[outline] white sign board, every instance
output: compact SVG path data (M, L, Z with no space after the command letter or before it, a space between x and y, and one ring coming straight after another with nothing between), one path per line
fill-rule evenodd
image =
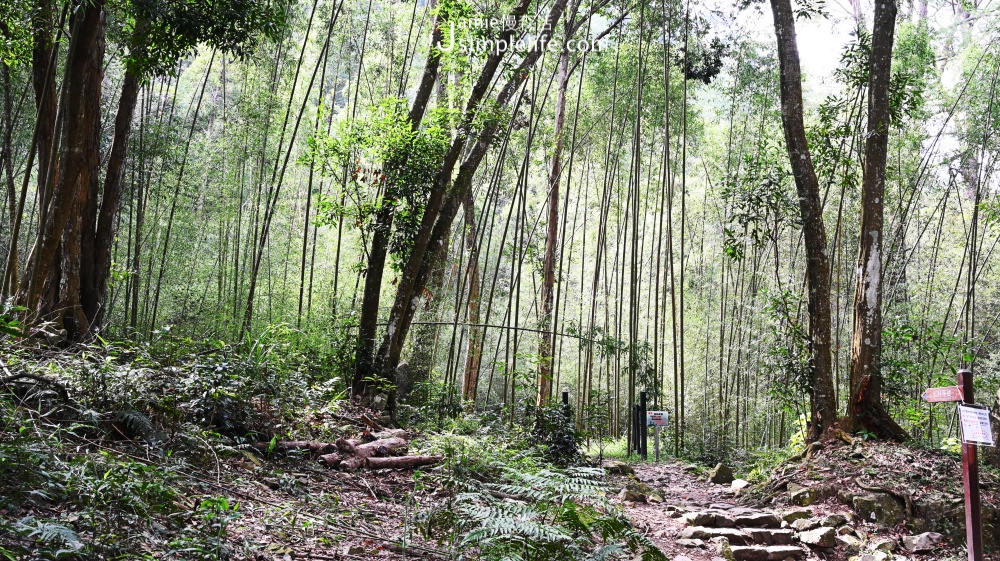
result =
M959 405L959 412L962 429L963 442L973 444L978 444L990 446L994 446L994 443L990 418L990 414L988 409Z
M668 411L647 411L646 416L647 422L647 426L668 426Z

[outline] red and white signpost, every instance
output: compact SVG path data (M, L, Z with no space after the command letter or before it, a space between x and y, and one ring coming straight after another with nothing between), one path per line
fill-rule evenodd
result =
M980 444L993 445L991 432L989 426L989 415L986 411L986 429L983 429L982 414L984 410L974 407L973 373L969 370L958 370L958 386L930 388L924 392L923 397L927 402L959 402L960 422L962 426L962 456L968 561L983 561L983 546L978 462L976 445Z

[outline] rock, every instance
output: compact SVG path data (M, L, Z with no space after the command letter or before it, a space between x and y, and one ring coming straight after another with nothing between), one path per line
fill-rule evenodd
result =
M836 530L839 535L856 535L854 529L849 526L842 526Z
M729 542L727 538L723 537L717 540L716 539L717 552L727 561L736 561L733 553Z
M893 496L883 493L876 493L868 495L854 496L853 503L854 509L864 521L895 526L904 520L904 513L901 507Z
M757 546L731 546L731 553L734 559L738 561L767 561L768 555L766 548Z
M735 480L731 469L727 466L719 462L709 473L709 481L716 484L729 485Z
M695 464L688 464L683 467L683 471L691 473L696 472L699 470L699 466Z
M682 522L689 526L716 526L716 514L709 512L693 512L684 514L681 518Z
M372 398L371 409L378 411L384 411L388 403L388 396L383 393L379 393Z
M937 544L943 540L943 535L932 532L926 532L912 536L907 536L902 538L904 548L913 553L924 553L932 551L936 549Z
M808 518L812 515L809 509L800 509L786 512L781 516L782 520L790 524L796 521L796 520Z
M685 539L677 539L676 542L679 545L690 548L699 548L704 547L706 542L701 539Z
M618 495L618 498L623 501L636 502L646 503L646 497L644 494L634 491L630 490L624 487Z
M854 554L859 553L863 543L861 540L851 535L841 535L836 538L836 541L850 554Z
M365 550L363 546L357 545L348 545L343 548L343 555L356 556L361 556L365 554Z
M842 526L848 522L848 518L842 514L830 514L822 519L821 524L822 526L836 528Z
M798 559L803 557L804 551L798 547L787 545L777 545L775 546L770 546L766 548L768 561L785 561L789 559Z
M818 528L821 524L815 519L799 519L792 523L791 526L794 530L800 532L812 530Z
M853 507L853 500L856 495L850 491L844 490L839 490L837 493L838 500L844 504Z
M744 492L744 491L750 484L749 482L743 479L734 479L731 484L731 488L732 492L738 496Z
M634 475L634 471L632 467L625 463L620 461L608 461L604 467L609 474L624 475Z
M833 529L824 527L804 532L798 534L800 541L805 544L821 547L832 547L836 545L836 534Z
M747 514L736 517L734 522L737 527L770 528L778 528L780 525L780 520L776 515L768 513L755 513L753 514Z
M728 528L689 527L683 530L678 537L684 539L700 539L705 540L722 539L726 539L728 543L745 544L747 536L739 530Z
M882 538L872 541L871 546L872 551L878 551L891 552L895 551L897 547L897 543L895 539Z
M692 561L691 558L682 555L680 556L675 556L672 561Z
M788 484L789 497L792 503L801 506L808 506L814 503L822 497L821 489L817 488L804 487L793 483Z
M665 502L663 497L659 492L655 492L650 494L647 498L650 503L655 503L659 504Z
M791 544L793 540L794 532L791 530L760 528L744 528L743 530L750 538L755 543L761 545L784 545Z

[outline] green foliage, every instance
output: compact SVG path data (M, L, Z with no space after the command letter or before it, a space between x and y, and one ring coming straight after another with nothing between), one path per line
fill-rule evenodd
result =
M761 137L755 150L745 154L741 174L727 178L720 193L728 209L728 226L723 229L725 237L723 251L726 256L734 260L744 259L747 242L758 248L777 242L784 226L800 224L797 199L789 180L791 175L787 170L787 156L782 145L774 138Z
M228 525L240 516L238 512L239 503L230 501L226 496L206 497L200 501L191 523L185 527L180 536L170 542L171 548L167 555L168 559L208 561L220 561L231 558L231 548L226 542Z
M317 202L319 224L328 224L338 217L348 218L348 222L368 236L380 231L389 237L389 249L397 269L407 258L419 226L425 204L436 179L441 160L450 142L448 131L450 112L433 110L419 130L413 130L408 113L407 100L399 98L386 98L372 107L367 116L354 120L340 121L336 132L330 135L318 130L309 139L310 150L303 161L316 161L327 175L348 174L350 204L346 205L331 197L321 197Z
M647 538L614 510L605 498L608 490L602 480L603 470L591 468L572 468L564 470L544 470L528 473L508 468L504 469L502 481L481 483L474 480L458 488L452 487L454 480L446 475L447 467L426 477L428 481L452 490L457 494L443 509L423 515L425 534L452 537L457 549L481 559L566 560L591 559L619 559L623 556L635 556L648 561L667 561L666 556Z
M0 64L13 68L27 63L31 60L32 38L32 22L23 16L32 13L33 4L24 0L0 0Z
M262 39L277 40L288 25L287 16L294 2L287 0L266 1L252 0L190 0L165 2L161 0L131 0L130 17L122 22L124 35L128 37L129 49L125 62L129 71L142 78L175 73L178 60L190 55L200 45L205 44L226 54L247 60Z
M580 450L580 437L577 432L571 411L560 403L554 401L540 407L530 406L528 415L534 414L536 420L531 433L532 440L542 447L545 459L553 464L564 467L581 463L583 459Z

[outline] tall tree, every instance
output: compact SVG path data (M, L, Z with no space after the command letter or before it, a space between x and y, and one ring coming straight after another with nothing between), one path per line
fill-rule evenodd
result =
M786 146L798 196L806 254L806 277L808 292L809 334L811 353L809 376L811 416L807 438L815 440L836 421L837 413L832 376L830 298L830 266L827 250L820 189L810 153L804 125L801 74L795 27L795 17L790 0L770 0L777 42L780 71L781 114Z
M38 119L39 187L39 223L34 246L26 268L28 274L20 283L17 300L38 319L52 322L72 340L84 341L100 329L104 320L113 246L132 120L142 82L155 75L175 70L177 61L205 43L224 52L240 56L248 55L261 37L274 37L284 24L287 4L280 1L266 5L250 0L198 1L163 6L141 0L114 6L125 25L126 46L125 75L114 124L112 143L102 186L100 146L107 8L104 2L80 2L72 12L70 41L58 109L48 105L55 102L51 41L52 5L42 0L33 20L36 26L33 71Z
M496 48L487 56L469 93L458 131L440 162L440 166L428 199L410 252L403 266L386 331L372 366L373 371L389 380L393 379L410 326L419 303L418 296L425 287L439 252L443 250L442 242L448 234L462 200L471 186L474 175L497 134L501 122L494 118L482 120L482 108L504 108L515 98L550 39L552 30L559 22L566 7L566 0L556 0L550 9L541 32L536 37L532 49L526 53L491 103L487 96L494 88L494 81L509 53ZM527 13L531 0L520 0L508 15L519 22ZM501 33L498 40L513 45L515 30L512 26Z
M897 11L895 0L883 0L875 3L875 7L869 68L868 99L868 116L861 200L861 223L854 303L854 323L851 347L850 396L847 425L851 430L863 427L883 438L905 439L909 436L887 413L882 403L882 374L881 369L882 339L883 255L883 215L887 158L888 131L890 123L890 105L889 94L893 45Z

